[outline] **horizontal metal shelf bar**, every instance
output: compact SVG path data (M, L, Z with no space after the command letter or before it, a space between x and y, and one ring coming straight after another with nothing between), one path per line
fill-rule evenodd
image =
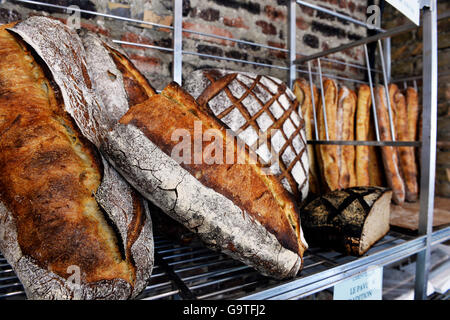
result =
M138 47L142 47L151 49L155 49L157 50L173 52L173 49L159 46L145 44L132 42L125 41L119 40L112 40L113 42L117 44L134 46Z
M223 60L234 62L242 63L260 66L264 67L275 68L284 70L288 70L290 68L286 67L277 65L273 65L244 60L232 58L217 56L199 53L195 52L187 51L183 51L183 54L193 55L205 57L214 59Z
M339 13L323 7L306 2L301 0L296 0L297 4L308 7L315 10L331 15L346 21L351 22L360 26L370 29L374 29L380 31L384 31L384 29L376 27L377 26L370 25L363 21L354 18L347 15L341 14Z
M170 296L174 295L179 293L179 290L174 290L172 291L168 291L170 292L163 293L153 296L146 297L141 299L142 300L155 300Z
M245 288L253 285L257 285L259 283L256 281L248 283L247 283L229 288L228 288L203 295L196 297L199 299L204 299L219 295L225 293L233 291L240 290L243 288Z
M344 279L352 276L366 269L372 265L386 265L392 262L397 261L412 255L424 249L426 236L422 236L414 239L374 253L345 264L302 278L297 279L282 285L241 298L242 300L253 299L269 299L273 298L280 299L288 299L294 297L306 296L329 287ZM432 237L432 246L450 239L450 227L433 232Z
M148 25L160 28L164 28L173 30L173 27L169 25L165 25L146 21L142 20L123 17L109 14L101 13L94 11L87 10L74 8L70 8L67 6L58 5L54 4L36 1L26 0L14 0L14 2L19 2L38 5L55 8L64 10L68 10L67 9L79 12L113 19L117 20Z
M360 65L352 63L340 61L335 59L324 57L322 57L321 60L335 63L339 64L353 67L364 70L368 70L367 66ZM370 70L373 72L380 73L383 71L375 69L371 68Z
M350 78L342 77L331 74L326 74L322 73L323 75L324 76L333 79L346 81L353 82L361 84L368 84L368 82L360 80ZM297 67L296 71L301 73L308 74L310 72L302 69L298 69ZM320 75L320 72L315 72L311 71L311 74L318 75Z
M215 254L208 255L204 255L199 257L195 257L190 259L168 263L169 266L172 266L180 264L190 263L196 261L203 260L211 258L219 257L220 255L219 253L215 253Z
M14 282L16 283L11 283L4 285L0 285L0 290L11 287L16 287L21 286L23 285L19 282Z
M182 30L183 32L195 34L208 37L235 42L263 48L280 51L285 52L289 52L289 50L284 48L274 47L275 46L266 45L249 41L231 38L228 37L211 34L183 28Z
M170 259L179 258L180 257L192 255L201 253L205 253L210 251L210 249L204 248L199 248L199 249L194 251L183 253L167 256L163 256L162 259L166 260Z
M236 260L234 260L230 258L231 259L223 260L219 260L202 264L188 267L181 268L179 269L175 269L175 272L178 273L189 271L211 266L220 264L232 262L236 262Z
M349 49L376 41L382 39L395 36L415 29L418 27L413 23L409 23L407 24L393 28L383 33L381 33L365 38L324 51L298 59L293 62L296 64L301 64L305 62L326 56L330 54L338 52Z
M212 281L207 282L197 285L193 286L189 286L191 290L195 290L201 288L213 285L224 282L239 278L243 277L242 276L242 274L238 274L240 275L231 276L224 278Z
M25 295L25 292L23 291L15 291L17 292L12 292L4 294L2 294L0 295L0 299L9 297L14 296L21 295Z
M307 140L307 144L320 145L352 145L359 146L357 145L372 146L394 146L401 147L399 146L414 147L421 147L421 141L359 141L355 140L353 141L331 140Z
M213 277L222 275L242 270L249 269L250 267L246 265L240 265L242 266L230 268L213 271L198 275L191 276L182 278L183 281L187 281L198 280L207 277Z

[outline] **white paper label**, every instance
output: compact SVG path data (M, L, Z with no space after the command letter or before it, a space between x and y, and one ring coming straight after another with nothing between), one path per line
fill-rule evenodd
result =
M387 3L388 2L407 17L414 23L417 25L421 24L420 23L420 5L419 0L387 0Z
M348 279L341 282L334 286L333 300L382 300L382 281L383 267L371 267L366 271L358 274Z

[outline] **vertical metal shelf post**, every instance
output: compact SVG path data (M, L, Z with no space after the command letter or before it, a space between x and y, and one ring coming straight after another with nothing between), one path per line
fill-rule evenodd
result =
M289 62L288 86L292 89L293 88L293 84L296 78L296 66L294 62L296 59L296 11L297 5L295 0L290 0L287 5L288 5L288 30Z
M415 299L420 300L427 298L427 293L428 275L430 267L430 257L434 204L436 152L437 130L437 58L437 11L436 0L430 0L430 7L423 9L423 109L422 139L421 162L420 201L419 226L419 235L426 235L426 248L417 254L415 285Z
M182 18L183 20L182 12L182 8L183 0L173 0L173 14L174 18L173 27L174 27L173 32L173 81L177 82L181 87L182 83Z

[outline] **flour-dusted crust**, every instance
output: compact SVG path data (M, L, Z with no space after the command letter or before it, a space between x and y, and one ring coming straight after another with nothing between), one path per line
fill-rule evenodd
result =
M165 153L149 139L145 136L143 132L131 124L124 125L120 124L109 133L103 148L103 152L113 159L115 165L133 186L170 216L197 234L210 247L224 252L258 270L263 274L278 278L295 277L302 264L301 256L283 247L277 239L255 219L224 196L199 182L196 178Z
M33 49L33 53L44 61L43 69L50 71L45 75L54 81L55 88L61 95L60 106L56 103L51 90L47 90L57 114L56 122L43 110L43 118L48 117L50 124L67 131L68 135L80 141L81 149L74 147L75 152L81 156L84 161L93 161L98 164L92 168L101 176L101 180L94 193L96 205L91 204L89 210L101 215L100 206L105 216L118 231L114 236L123 254L124 263L128 264L132 274L130 281L119 278L107 278L95 282L85 280L86 276L101 279L102 275L86 274L81 269L81 283L78 287L65 276L60 276L44 267L45 261L36 261L31 257L22 253L22 249L17 241L18 231L14 215L8 208L10 204L5 202L1 208L0 239L1 250L18 275L24 286L29 298L36 299L123 299L135 297L145 286L153 268L153 244L152 227L147 205L141 198L108 163L104 158L98 156L90 143L82 139L86 138L99 147L103 135L110 125L103 117L106 113L103 104L97 99L89 76L85 58L85 52L79 37L58 21L41 17L32 17L9 28L12 33L17 35ZM33 119L25 113L22 119ZM50 143L44 151L53 150ZM49 206L52 206L52 195L49 195ZM87 245L82 249L88 252L91 246ZM26 59L33 61L30 54ZM49 82L44 84L50 89ZM65 123L59 127L58 122ZM62 195L70 195L69 191ZM46 108L44 103L41 108Z
M308 182L309 170L308 154L306 146L305 123L299 109L299 103L291 90L279 79L272 77L220 69L206 69L193 72L184 82L184 88L197 99L201 107L207 110L229 128L257 154L260 162L270 168L272 174L276 175L284 187L297 198L299 202L307 197L309 186Z

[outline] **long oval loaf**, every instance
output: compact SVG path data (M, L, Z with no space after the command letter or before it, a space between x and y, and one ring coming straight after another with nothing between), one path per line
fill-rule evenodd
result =
M393 193L392 198L396 204L400 204L404 202L405 198L405 187L403 179L401 175L396 147L388 146L383 146L381 149L384 169L388 186L392 189ZM392 141L392 137L389 117L387 100L384 86L377 86L375 90L375 97L378 123L380 134L380 139L383 141ZM392 109L392 116L394 116L393 111ZM393 123L395 123L395 119L393 119ZM391 102L394 103L393 99Z
M185 81L183 86L198 102L200 107L217 119L243 141L258 157L258 161L268 169L299 202L306 198L309 186L308 181L309 162L306 148L305 123L299 109L299 103L291 90L280 80L273 77L221 69L204 69L193 72Z
M76 35L58 21L40 17L34 17L14 25L3 26L0 30L0 137L0 249L19 277L29 298L34 299L123 299L135 297L147 284L153 265L153 247L152 228L147 206L140 197L96 151L95 147L85 137L84 132L94 143L98 141L97 133L98 125L92 125L75 105L85 106L96 99L81 98L79 92L89 92L89 87L82 87L82 83L89 82L83 71L82 48ZM71 112L78 115L82 122L71 116Z
M365 253L372 245L386 234L389 230L390 203L391 201L392 191L385 188L377 187L354 187L345 189L333 191L317 198L303 207L301 212L302 224L307 238L311 246L317 246L335 249L348 254L359 256Z
M139 80L140 75L133 65L127 63L126 55L117 60L117 51L102 39L82 36L88 56L102 55L102 59L110 58L116 67L109 69L114 75L116 71L130 76L128 81L137 85L134 89L116 90L115 94L126 94L120 99L128 104L129 110L116 126L107 133L101 147L102 151L127 180L147 198L171 217L195 233L210 247L220 250L270 276L280 278L296 276L302 264L302 254L306 247L295 205L279 182L271 176L266 176L260 166L248 163L250 156L245 149L238 149L236 144L224 139L226 135L225 129L200 107L190 95L173 82L157 95L148 94L147 101L139 103L129 97L136 91L144 91L148 83ZM177 153L172 157L173 150L178 146L180 137L188 137L189 142L198 132L194 130L199 124L204 130L216 129L217 137L230 152L233 159L245 159L245 163L217 163L207 164L200 153L190 147L184 151L190 154L187 163L180 162ZM101 81L93 81L93 88L104 87L98 92L109 109L114 107L106 88L114 88L113 83L122 77L112 77ZM95 59L90 60L90 70L97 70ZM208 144L202 143L202 132L200 132L200 146L207 151ZM91 55L88 51L97 47L96 54ZM92 75L92 79L101 79L101 76ZM193 161L200 155L200 164ZM102 46L94 45L99 41L103 42Z

